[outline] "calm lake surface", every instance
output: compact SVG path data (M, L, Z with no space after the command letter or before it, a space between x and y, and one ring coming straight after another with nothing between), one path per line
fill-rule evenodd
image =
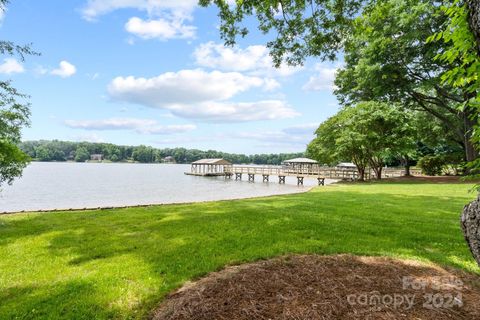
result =
M198 177L184 175L184 171L190 171L190 165L162 164L125 164L103 163L51 163L33 162L25 169L22 178L16 180L12 186L5 186L0 193L0 212L8 212L55 209L82 208L89 208L111 206L177 203L252 197L301 192L317 184L315 179L305 179L305 186L296 186L296 177L287 177L286 185L279 185L277 176L272 176L269 183L263 183L261 177L257 175L255 183L246 182L247 176L243 177L244 181L226 180L222 177Z

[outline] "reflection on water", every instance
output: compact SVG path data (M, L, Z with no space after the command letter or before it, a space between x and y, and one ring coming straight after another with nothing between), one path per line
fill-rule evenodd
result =
M241 198L299 192L317 184L315 179L305 179L305 186L296 187L296 177L287 177L287 183L283 185L278 184L278 178L272 176L269 183L263 183L260 175L253 184L245 181L226 180L222 177L198 177L184 175L184 171L190 171L190 165L153 164L72 163L46 163L34 162L25 169L22 178L14 182L13 186L5 186L0 195L0 212L30 210L58 209L113 206L189 202Z

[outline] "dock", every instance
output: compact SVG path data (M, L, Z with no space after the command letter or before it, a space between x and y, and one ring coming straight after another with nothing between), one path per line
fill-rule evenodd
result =
M231 169L232 165L229 161L222 159L202 159L191 163L191 172L185 172L186 175L201 176L209 177L222 176L226 176Z
M304 158L298 158L285 161L282 166L266 165L235 165L223 159L203 159L192 163L192 167L190 172L185 172L186 175L213 177L223 176L227 179L241 180L245 177L250 182L255 182L256 176L261 176L262 182L270 182L272 176L277 177L278 183L284 184L287 176L297 177L297 185L303 185L304 179L309 178L317 179L319 185L325 185L325 179L345 180L354 181L359 178L358 171L354 168L349 167L345 168L320 166L315 160ZM382 177L399 177L405 174L404 170L396 168L385 168L382 173ZM368 180L375 176L372 170L367 170L364 178ZM418 172L412 172L412 174L418 174Z

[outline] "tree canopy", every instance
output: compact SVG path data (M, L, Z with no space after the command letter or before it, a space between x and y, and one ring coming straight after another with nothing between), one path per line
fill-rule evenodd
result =
M294 65L303 63L307 57L312 56L333 60L342 48L345 37L349 33L353 19L361 12L364 7L376 2L372 0L248 0L236 1L233 5L227 0L199 0L200 4L204 6L215 4L219 9L219 15L221 19L220 33L227 45L233 45L238 37L244 37L249 33L249 29L242 24L249 16L256 16L259 30L264 33L274 33L273 38L267 44L273 58L274 63L278 66L283 62Z
M367 166L374 170L377 178L381 178L381 173L387 159L392 158L402 159L416 150L416 142L415 129L411 125L410 115L402 111L398 106L379 102L369 101L342 108L338 113L320 125L316 133L317 137L309 144L307 151L309 155L326 164L335 164L342 161L351 161L357 166L361 179L363 180Z
M0 80L0 186L4 183L12 183L15 177L19 177L30 159L17 146L21 139L21 129L29 124L30 111L27 96L21 93L11 85L11 81L5 80ZM37 54L31 50L30 46L19 46L10 41L0 40L0 54L4 56L18 56L23 62L25 55ZM4 0L0 0L0 11L5 11L5 7L8 1Z
M464 104L469 99L468 92L443 80L444 74L454 69L459 62L455 59L449 60L435 58L450 48L446 42L426 42L433 34L443 31L447 21L447 17L441 8L430 1L405 0L405 1L387 0L364 11L363 15L355 20L354 28L345 43L345 66L338 72L335 82L338 88L335 93L343 105L365 100L375 100L401 103L407 111L418 110L425 112L441 121L446 132L454 132L455 141L465 150L465 160L470 161L474 160L477 154L472 143L473 128L476 122L476 113Z

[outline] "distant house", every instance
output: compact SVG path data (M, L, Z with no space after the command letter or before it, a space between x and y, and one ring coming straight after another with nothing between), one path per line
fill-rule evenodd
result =
M175 158L172 156L168 156L164 158L161 160L165 163L176 163Z
M348 162L343 162L336 165L337 170L338 169L357 169L357 167L354 163Z
M103 154L91 154L90 159L90 160L95 161L102 161L103 159Z

